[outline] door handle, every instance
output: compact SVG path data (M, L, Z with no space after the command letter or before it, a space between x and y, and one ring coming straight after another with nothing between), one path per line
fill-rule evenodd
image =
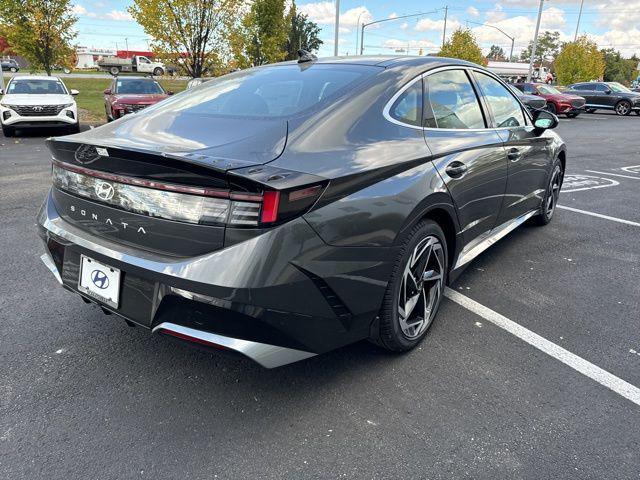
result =
M514 148L512 148L508 153L507 155L508 159L515 162L516 161L520 159L522 155L520 151L518 149Z
M454 178L458 178L464 175L467 171L467 166L463 163L458 161L454 161L449 164L445 169L445 171L450 177Z

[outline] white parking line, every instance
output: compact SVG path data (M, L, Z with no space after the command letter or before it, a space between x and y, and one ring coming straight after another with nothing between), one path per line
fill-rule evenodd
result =
M596 173L604 175L608 175L613 176L627 178L633 179L640 180L640 176L635 176L625 175L613 173L596 171L588 170L584 170L587 172L592 173Z
M588 211L574 208L562 205L557 205L557 208L574 212L592 216L612 221L628 225L640 227L640 223L614 217L606 215Z
M468 297L447 287L444 293L446 297L468 310L478 315L536 348L625 398L640 406L640 389L629 383L552 342Z

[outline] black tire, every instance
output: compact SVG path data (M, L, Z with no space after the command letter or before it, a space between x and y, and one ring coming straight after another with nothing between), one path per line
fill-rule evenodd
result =
M13 137L15 134L15 128L10 126L4 126L3 124L2 129L3 135L6 137Z
M629 115L630 112L631 114L631 104L629 101L625 100L620 100L615 106L614 108L617 115L621 116L625 116Z
M557 111L555 104L551 103L547 103L546 107L547 111L555 115Z
M568 118L574 118L578 117L579 113L580 112L576 112L572 113L567 113L566 116Z
M156 76L162 76L164 74L164 70L162 68L158 67L156 67L153 71L153 75Z
M120 70L118 67L114 66L110 68L109 71L113 76L117 76L119 74Z
M591 114L595 113L596 109L590 108L586 108L585 111L586 113Z
M377 329L373 334L372 342L387 350L399 352L410 350L416 346L424 337L433 323L441 301L448 273L448 255L445 235L438 224L430 220L423 220L414 226L403 238L383 300L378 319ZM414 292L418 303L414 304L413 310L426 312L427 293L430 301L437 281L439 289L429 310L429 317L413 337L408 337L400 323L399 305L402 286L407 287L404 283L406 277L405 273L416 249L425 248L421 245L431 245L431 249L424 255L429 255L424 266L425 276L441 267L441 273L437 280L425 280ZM424 319L427 315L412 317L410 313L407 319L420 318ZM423 266L417 262L418 270ZM425 270L431 266L430 270Z
M555 212L564 176L564 170L560 160L556 159L553 165L542 204L540 208L540 212L532 218L532 223L541 226L547 225L552 219ZM550 196L554 196L551 200L553 202L550 209Z
M17 69L15 67L11 67L10 70L10 72L15 73L17 72Z

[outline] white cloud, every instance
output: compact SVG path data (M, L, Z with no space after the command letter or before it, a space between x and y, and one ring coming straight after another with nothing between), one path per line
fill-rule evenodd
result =
M334 2L316 2L297 6L298 11L308 16L313 21L322 25L332 25L335 21L335 6ZM373 17L367 8L363 6L359 6L348 10L340 14L340 27L356 27L358 24L358 16L360 24L372 21Z
M409 23L407 22L403 22L400 26L400 27L402 30L406 30L409 26Z
M444 28L444 19L434 20L427 18L423 18L416 23L415 30L420 32L437 31L442 32ZM454 31L462 26L459 21L451 19L447 21L447 31Z
M133 18L128 12L124 11L116 10L111 10L109 13L105 14L105 18L112 20L119 21L133 21Z
M598 4L595 8L603 14L598 15L595 22L598 26L611 28L613 30L623 31L629 29L630 27L640 25L640 0L612 0ZM614 15L613 12L619 12Z
M398 14L395 12L391 13L388 17L389 19L393 19L398 18Z
M485 17L486 21L492 23L499 22L503 20L507 17L507 14L503 11L503 7L499 4L495 4L494 9L486 13Z
M476 8L472 6L469 6L466 11L468 15L472 16L473 17L478 17L480 14L479 10Z
M590 35L589 37L597 43L600 48L613 48L621 53L625 57L630 57L634 54L640 54L640 30L637 26L633 28L622 30L611 30L599 35Z
M71 13L78 16L88 17L93 18L97 17L96 13L90 12L83 6L81 5L76 4L71 7Z

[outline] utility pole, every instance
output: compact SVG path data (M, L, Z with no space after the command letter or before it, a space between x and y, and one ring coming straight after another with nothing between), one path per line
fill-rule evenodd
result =
M358 16L356 24L356 44L355 53L357 56L358 52L358 46L359 38L358 34L359 34L360 21L361 17L364 12L362 10Z
M339 30L339 26L340 4L340 0L336 0L335 5L335 22L334 45L334 56L338 56L338 52Z
M576 43L577 39L581 17L583 9L584 0L581 0L581 1L577 23L574 38L574 43L575 41Z
M538 40L539 29L541 21L541 17L543 9L544 0L540 0L540 4L539 9L535 31L532 48L527 78L527 82L531 82L533 67L534 60L536 52Z
M447 18L448 16L448 6L445 6L444 9L445 10L444 17L443 40L442 38L442 47L444 47L446 39Z
M129 38L125 38L126 52L127 52L126 54L127 58L129 56L128 39Z

